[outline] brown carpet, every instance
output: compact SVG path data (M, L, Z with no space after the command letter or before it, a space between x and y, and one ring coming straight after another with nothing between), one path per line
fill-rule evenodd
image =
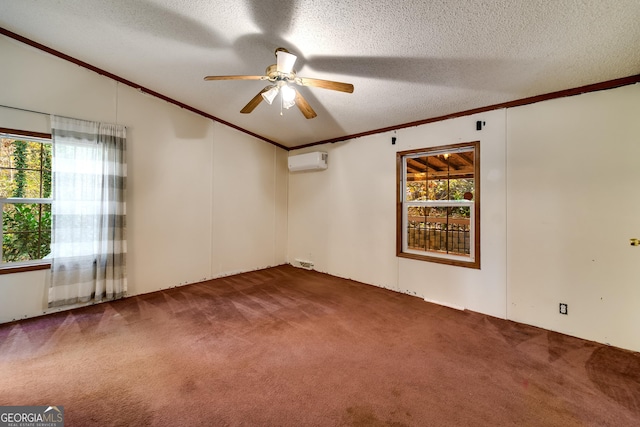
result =
M471 312L461 312L425 302L421 299L315 272L282 266L0 326L0 405L63 405L67 426L490 426L502 425L557 426L640 426L640 354L626 351Z

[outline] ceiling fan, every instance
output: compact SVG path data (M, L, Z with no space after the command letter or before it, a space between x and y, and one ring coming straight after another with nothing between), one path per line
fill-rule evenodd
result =
M317 87L325 89L334 90L349 93L353 93L354 85L346 83L302 77L298 77L293 69L297 56L290 53L285 48L279 48L275 50L276 64L271 65L266 68L265 75L261 76L240 75L218 76L207 76L203 80L265 80L271 83L259 92L240 112L246 114L250 113L264 100L270 105L280 93L281 107L287 109L296 105L307 119L312 119L318 115L305 99L292 85Z

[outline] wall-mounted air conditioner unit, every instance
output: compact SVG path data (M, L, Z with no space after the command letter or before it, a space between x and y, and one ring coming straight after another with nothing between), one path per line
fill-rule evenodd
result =
M327 162L328 154L325 152L312 152L309 153L291 156L288 159L288 167L290 172L314 170L322 170L327 168Z

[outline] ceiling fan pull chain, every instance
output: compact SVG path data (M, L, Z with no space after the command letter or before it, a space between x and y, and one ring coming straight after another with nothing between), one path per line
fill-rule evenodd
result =
M283 103L284 103L282 94L280 92L280 115L283 116Z

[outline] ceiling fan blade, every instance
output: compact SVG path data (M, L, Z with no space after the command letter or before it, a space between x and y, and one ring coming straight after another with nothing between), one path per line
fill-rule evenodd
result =
M293 71L293 67L296 61L297 56L283 50L276 50L277 66L277 71L285 74L289 74Z
M317 116L317 114L312 108L303 96L296 90L295 103L302 113L307 119L311 119Z
M353 84L332 81L310 78L298 77L294 80L296 84L304 86L309 86L338 91L349 93L353 93L354 89Z
M259 76L239 75L231 75L227 76L207 76L203 79L209 81L214 80L265 80L269 78L266 76Z
M263 100L262 94L271 88L271 86L267 86L258 93L255 97L251 99L248 103L240 112L244 114L247 114L252 112Z

